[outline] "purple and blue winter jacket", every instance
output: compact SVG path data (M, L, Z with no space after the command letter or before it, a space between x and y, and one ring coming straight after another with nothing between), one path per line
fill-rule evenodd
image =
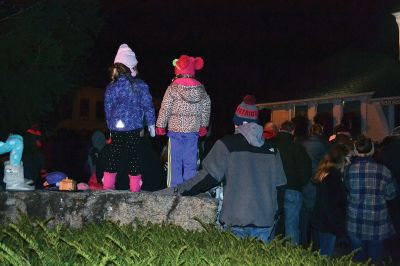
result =
M143 123L145 118L146 125L150 126L155 124L155 113L152 101L152 97L149 91L148 85L142 80L121 75L115 82L109 84L106 89L104 104L106 120L108 129L114 131L129 131L145 127Z

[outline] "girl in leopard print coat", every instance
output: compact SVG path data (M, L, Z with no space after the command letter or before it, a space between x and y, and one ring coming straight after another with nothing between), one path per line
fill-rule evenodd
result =
M175 72L175 77L170 85L165 92L156 125L157 126L156 133L161 136L166 134L165 128L168 126L169 147L169 157L168 186L173 187L191 178L196 174L197 148L198 136L202 137L206 135L209 121L211 106L210 98L206 92L203 84L196 80L194 75L196 70L200 70L203 66L203 59L199 57L190 57L186 55L182 55L179 59L174 60Z

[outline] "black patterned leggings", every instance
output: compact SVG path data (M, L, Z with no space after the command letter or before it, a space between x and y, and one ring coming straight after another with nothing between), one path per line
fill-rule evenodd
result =
M138 146L142 140L140 136L140 130L127 131L123 132L113 131L111 133L111 144L108 144L105 148L106 150L104 156L104 166L105 172L115 173L120 171L121 168L127 166L128 174L133 176L141 174L141 167L138 152Z

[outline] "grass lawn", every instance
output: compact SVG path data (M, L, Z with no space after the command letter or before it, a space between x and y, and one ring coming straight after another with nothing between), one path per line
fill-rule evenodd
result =
M122 226L109 222L88 225L81 229L68 229L60 227L49 229L44 222L31 222L26 218L22 217L18 222L5 226L0 224L0 265L133 265L356 265L349 256L333 259L321 256L316 252L298 247L292 247L288 242L278 239L267 245L253 239L246 239L240 240L231 234L220 231L212 226L204 226L205 231L199 232L190 232L174 225L152 225Z

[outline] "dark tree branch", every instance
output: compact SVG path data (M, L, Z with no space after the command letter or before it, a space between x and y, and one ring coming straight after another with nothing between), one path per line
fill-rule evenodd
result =
M39 59L41 55L41 43L39 43L38 48L38 53L34 63L34 65L37 65L39 61Z
M0 19L0 23L1 23L7 20L17 16L30 10L39 5L42 1L38 1L36 2L30 6L29 6L25 8L23 8L14 13Z

